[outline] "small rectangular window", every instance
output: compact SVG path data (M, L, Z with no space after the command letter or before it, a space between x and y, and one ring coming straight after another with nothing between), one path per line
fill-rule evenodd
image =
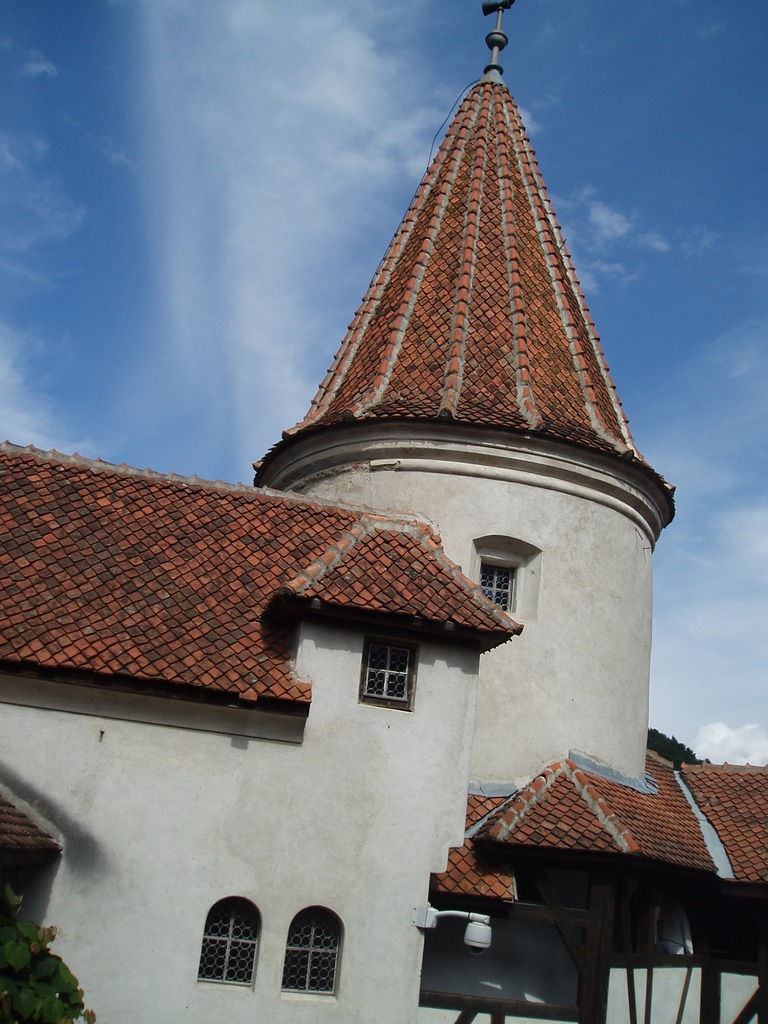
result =
M367 640L364 648L360 695L361 702L378 703L388 706L408 710L412 710L416 650L412 646L377 640Z
M512 608L514 580L514 569L485 563L481 563L480 583L483 594L493 602L498 605L506 612Z

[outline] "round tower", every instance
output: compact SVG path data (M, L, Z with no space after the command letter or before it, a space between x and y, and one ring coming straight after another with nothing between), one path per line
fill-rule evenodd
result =
M673 516L672 489L651 468L636 449L515 103L493 65L467 95L369 287L347 335L307 414L257 466L256 484L296 490L377 507L417 512L437 524L447 554L525 629L520 637L482 658L473 753L473 780L487 787L520 785L546 764L575 751L633 778L643 775L646 740L652 603L651 553L660 532Z

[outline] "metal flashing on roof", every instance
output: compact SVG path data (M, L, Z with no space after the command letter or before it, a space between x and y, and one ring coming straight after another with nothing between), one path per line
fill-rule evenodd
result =
M679 771L675 771L674 775L678 784L693 812L698 822L705 843L715 865L719 876L725 879L735 879L734 871L727 853L714 827L708 820L701 810Z
M488 783L477 780L471 779L469 785L468 792L470 795L479 796L487 798L506 797L513 796L516 792L518 787L513 783Z
M646 771L642 777L634 778L625 775L617 770L596 761L584 755L569 750L568 759L580 768L607 780L632 789L644 795L656 795L659 789L658 784L652 775Z

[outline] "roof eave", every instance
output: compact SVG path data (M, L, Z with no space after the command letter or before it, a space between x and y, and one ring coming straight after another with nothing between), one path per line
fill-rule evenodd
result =
M343 606L324 601L317 597L305 597L294 595L285 587L274 596L268 607L269 614L281 622L294 623L310 618L342 625L358 627L364 630L375 629L382 632L422 638L426 636L444 643L478 647L481 654L501 645L522 632L523 627L516 623L508 628L500 626L494 630L483 630L457 624L450 620L435 621L416 615L405 615L368 609L364 606Z

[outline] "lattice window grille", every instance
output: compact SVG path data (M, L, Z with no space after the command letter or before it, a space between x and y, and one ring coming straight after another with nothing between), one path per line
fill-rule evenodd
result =
M409 700L408 685L411 649L371 642L368 647L368 653L364 691L364 696L397 701L405 703Z
M480 583L483 594L493 602L506 611L510 610L513 593L514 570L510 568L491 565L484 562L481 566Z
M339 926L333 915L328 912L319 910L308 910L297 915L292 922L287 941L282 986L285 991L330 993L334 992L340 941Z
M259 915L255 908L245 900L225 900L215 905L208 914L203 939L198 975L198 980L222 982L247 986L252 983L259 935Z

